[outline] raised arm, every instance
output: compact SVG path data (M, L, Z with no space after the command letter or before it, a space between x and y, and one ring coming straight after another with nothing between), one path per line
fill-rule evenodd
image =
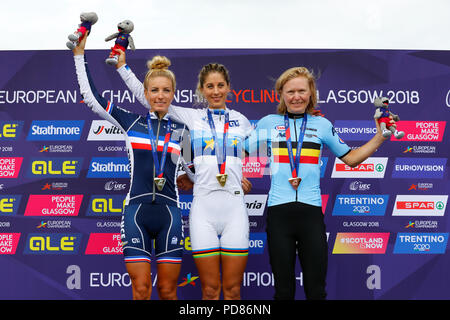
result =
M380 127L379 122L375 120L377 131L374 137L365 144L357 149L352 150L343 157L341 159L344 163L351 167L355 167L364 161L374 153L382 144L386 139L382 136ZM395 124L395 121L391 120L391 123Z

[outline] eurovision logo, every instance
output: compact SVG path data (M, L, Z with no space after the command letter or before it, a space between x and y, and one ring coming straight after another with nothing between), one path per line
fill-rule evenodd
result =
M447 158L396 158L394 163L394 167L392 173L392 178L427 178L442 179L446 168Z

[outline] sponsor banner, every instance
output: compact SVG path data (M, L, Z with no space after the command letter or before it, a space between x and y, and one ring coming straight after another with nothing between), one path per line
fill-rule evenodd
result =
M30 233L27 238L23 254L32 254L43 255L47 254L64 255L69 255L78 254L82 236L82 234L78 233L72 233L68 234L64 233Z
M0 157L0 178L17 178L19 174L21 166L23 161L23 157Z
M264 174L264 170L268 161L268 157L246 157L243 160L242 170L244 177L249 178L262 178Z
M444 215L448 198L448 195L397 195L395 201L394 207L392 215L395 216L442 216Z
M388 203L389 195L337 195L336 198L332 214L334 216L384 216Z
M320 174L320 178L323 178L325 174L326 169L328 161L328 157L321 157L319 161L320 161L320 168L321 172Z
M49 216L68 217L77 216L83 199L83 195L30 195L28 201L25 211L24 216Z
M122 214L125 199L126 195L93 195L90 197L88 209L85 216L95 216L102 217L117 216L121 216Z
M26 140L35 141L49 141L53 140L62 141L73 141L80 140L81 135L84 124L84 120L33 120Z
M347 165L339 159L335 157L335 161L331 178L384 178L386 167L388 161L388 157L370 157L354 168Z
M260 233L250 233L249 236L249 254L263 254L264 252L265 245L267 241L267 235L264 231Z
M88 173L86 178L130 178L130 165L128 157L93 157L90 164Z
M446 169L447 158L396 158L394 163L394 167L392 173L392 178L430 178L441 179L444 177L445 167Z
M31 158L30 164L28 169L27 176L29 178L37 177L42 178L77 178L79 175L82 167L83 159L78 157L76 158Z
M11 141L16 140L19 138L22 131L24 121L0 121L0 141Z
M108 121L104 120L93 120L90 128L87 140L90 141L121 141L125 140L124 136L121 130L117 127Z
M321 197L322 205L322 211L324 215L325 213L329 197L329 195L327 194L323 195L322 193Z
M86 255L111 255L122 254L123 250L122 245L120 233L91 233L89 237L88 243L85 252Z
M20 204L20 202L22 195L0 195L0 216L7 216L14 215L16 214Z
M21 233L0 233L0 254L14 254L16 253L17 245L18 245Z
M449 233L398 233L393 252L395 254L444 254L446 250L448 239Z
M336 120L334 123L334 127L340 138L346 141L369 141L377 132L375 124L373 120Z
M335 242L332 254L384 254L387 248L388 241L390 233L338 233Z
M193 199L193 195L185 194L180 194L179 197L179 205L178 205L181 210L182 216L184 217L188 217L191 207Z
M418 141L437 142L441 142L443 138L446 125L446 121L398 121L396 123L398 131L404 131L405 133L404 137L400 139L397 139L393 136L391 136L391 141Z
M246 204L247 212L249 216L263 216L266 205L268 195L266 195L248 194L244 196L244 200Z

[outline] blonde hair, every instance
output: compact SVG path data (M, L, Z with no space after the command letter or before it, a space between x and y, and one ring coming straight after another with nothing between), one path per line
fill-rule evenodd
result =
M311 114L315 107L317 103L317 93L315 80L315 76L307 68L303 67L294 67L284 71L281 75L277 80L275 84L275 89L277 93L280 97L280 102L277 107L277 114L285 114L287 110L287 107L284 101L281 97L282 90L285 84L290 80L299 77L303 77L308 80L309 88L311 92L310 102L309 102L305 112Z
M144 88L146 92L148 89L148 83L150 79L162 76L167 78L171 81L174 92L176 88L176 79L174 73L170 70L168 68L171 64L170 60L166 57L157 55L152 58L152 59L147 61L147 66L148 70L145 77L144 82Z

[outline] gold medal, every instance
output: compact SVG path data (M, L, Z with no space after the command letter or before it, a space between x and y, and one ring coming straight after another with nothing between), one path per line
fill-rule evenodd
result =
M162 177L162 178L155 177L154 180L156 186L159 191L161 191L163 188L165 184L166 180L166 179Z
M227 179L227 174L217 174L216 177L220 185L223 187L225 186Z
M297 177L295 178L289 178L289 182L295 190L297 190L299 185L301 181L301 178Z

